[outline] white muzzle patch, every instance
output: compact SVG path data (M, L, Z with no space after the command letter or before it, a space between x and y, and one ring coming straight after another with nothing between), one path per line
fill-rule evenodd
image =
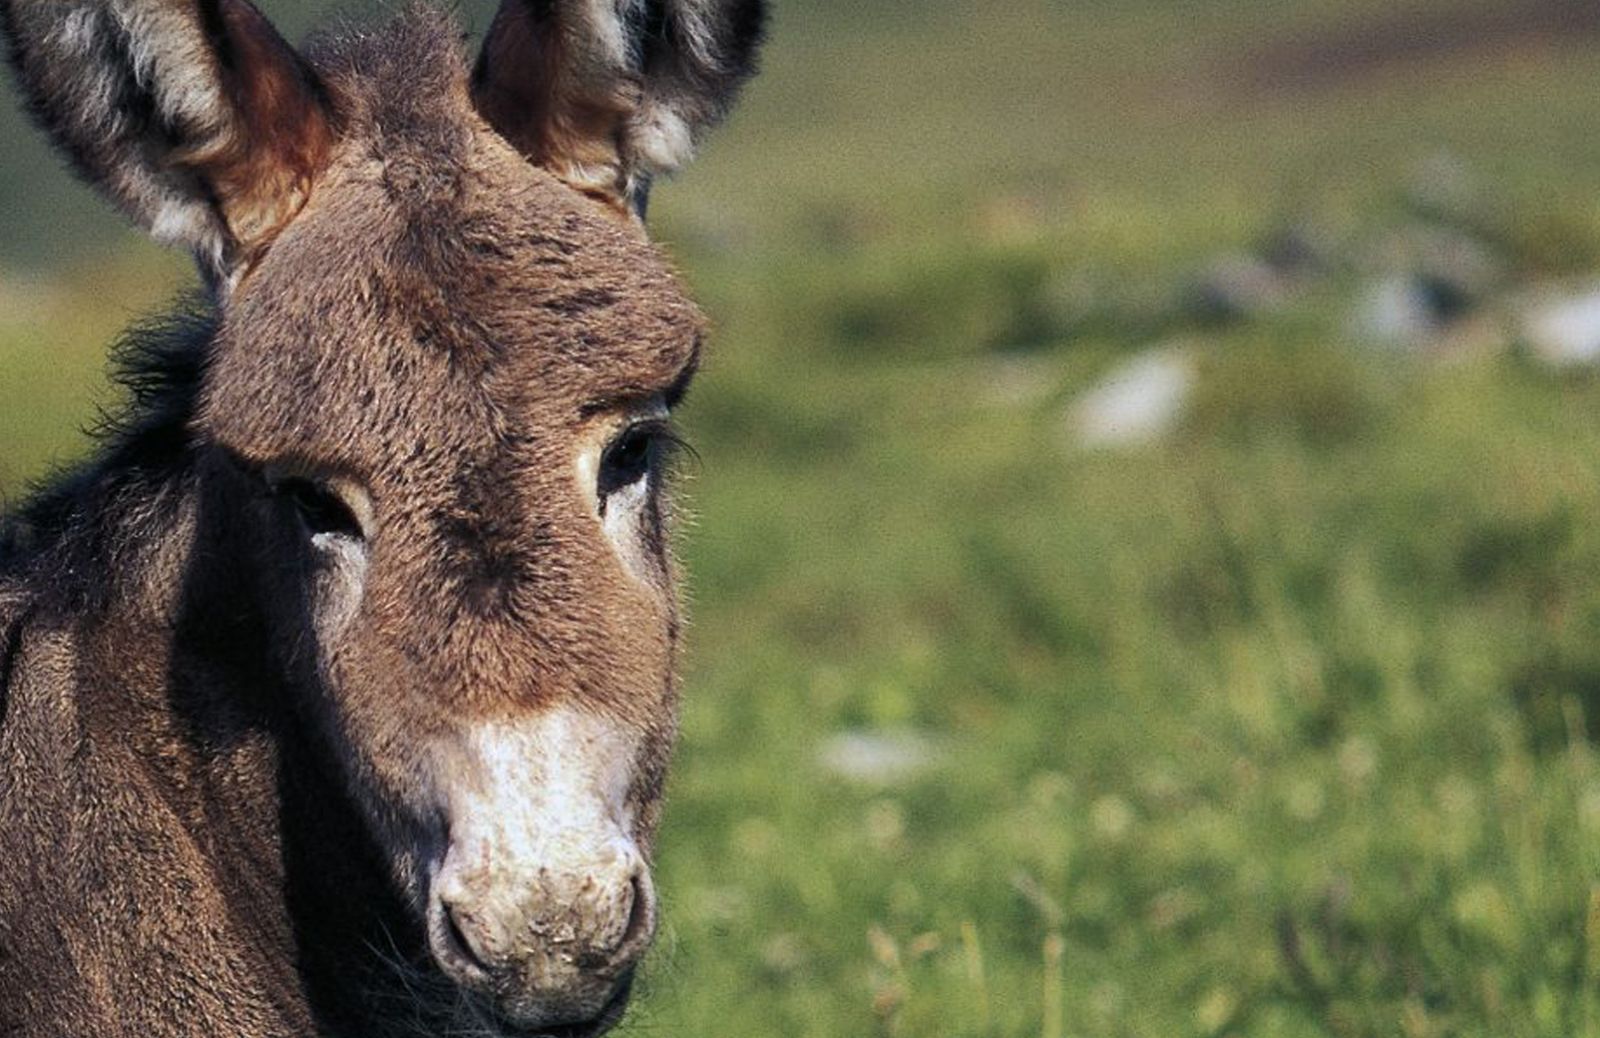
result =
M450 846L433 875L429 897L430 940L440 965L460 982L495 995L502 1011L522 1025L539 1026L588 1020L601 1012L648 944L655 925L654 897L647 865L633 837L626 799L637 758L637 740L616 724L570 708L556 708L523 723L486 725L473 731L451 755L440 784L446 792Z

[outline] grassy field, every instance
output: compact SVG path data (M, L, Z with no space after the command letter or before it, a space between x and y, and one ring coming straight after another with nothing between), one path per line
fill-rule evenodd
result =
M1600 46L1588 12L1560 1L1120 2L780 1L765 77L698 167L658 193L657 228L718 324L712 357L684 415L702 459L687 482L696 517L682 537L694 614L684 726L660 862L667 925L626 1035L840 1036L1367 1035L1600 1036L1600 380L1544 367L1518 345L1516 312L1527 294L1586 286L1600 265ZM109 246L52 245L52 271L0 274L0 489L81 452L106 340L130 313L159 303L181 268L121 239ZM1070 402L1119 364L1155 345L1190 358L1196 385L1176 427L1145 445L1088 450L1072 442ZM1356 317L1376 278L1416 272L1418 239L1469 241L1487 260L1452 326L1407 347L1381 346ZM1289 240L1314 242L1313 260L1274 304L1228 315L1197 303L1196 280L1219 258ZM906 752L905 766L854 777L828 753L843 733ZM0 165L9 210L38 170ZM6 255L31 251L19 217Z

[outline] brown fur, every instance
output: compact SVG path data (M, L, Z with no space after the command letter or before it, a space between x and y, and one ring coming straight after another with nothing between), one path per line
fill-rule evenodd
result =
M252 5L237 0L221 0L211 11L210 33L228 48L218 66L230 107L238 113L233 133L198 146L182 156L181 162L213 187L221 214L236 238L245 263L253 262L303 206L332 146L332 135L313 74Z
M203 172L223 223L247 254L222 273L232 291L176 326L138 339L133 350L134 407L95 462L47 491L0 527L0 919L0 1035L126 1036L471 1033L520 1033L486 998L454 989L431 962L422 930L428 866L448 839L436 786L449 779L427 748L486 721L513 723L560 704L606 720L636 745L627 798L638 842L649 849L674 728L677 615L659 474L638 520L645 572L631 571L601 527L605 500L576 478L573 459L614 439L643 401L680 394L698 355L702 321L645 235L526 159L478 114L452 26L432 10L414 9L386 30L328 42L301 64L242 1L216 6L235 52L226 94L247 118L250 146L174 159ZM360 580L309 548L281 479L358 490L372 510ZM0 2L0 17L19 52L17 11ZM587 1035L615 1020L614 1007L592 1025L548 1032ZM229 199L255 194L271 203L241 211Z

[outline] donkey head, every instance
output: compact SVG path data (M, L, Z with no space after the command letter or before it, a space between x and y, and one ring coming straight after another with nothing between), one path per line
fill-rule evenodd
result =
M461 58L456 31L437 12L414 8L385 30L330 39L301 56L244 0L0 0L0 24L36 116L87 177L158 238L192 248L217 299L218 321L191 427L201 499L218 502L244 559L238 600L256 602L294 711L341 761L343 778L417 914L436 968L512 1027L607 1024L656 925L648 858L674 725L676 608L663 474L670 412L696 368L702 322L641 230L650 178L679 165L751 71L761 24L760 0L504 0L474 69Z

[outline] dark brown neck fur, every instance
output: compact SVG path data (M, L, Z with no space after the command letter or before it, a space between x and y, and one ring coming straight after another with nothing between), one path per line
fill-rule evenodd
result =
M342 1020L370 1035L375 1008L412 1018L417 1009L379 959L420 963L423 953L329 755L298 717L291 677L271 667L262 614L248 594L254 546L238 543L228 479L198 480L197 466L227 464L175 446L189 409L210 322L194 314L135 334L124 352L123 380L135 390L129 417L109 424L99 460L41 490L0 530L0 826L8 868L0 871L0 1033L31 1035L340 1034ZM352 978L349 966L363 960L376 963L367 977ZM158 975L151 975L150 945L163 947ZM56 903L37 904L40 889L62 891Z

